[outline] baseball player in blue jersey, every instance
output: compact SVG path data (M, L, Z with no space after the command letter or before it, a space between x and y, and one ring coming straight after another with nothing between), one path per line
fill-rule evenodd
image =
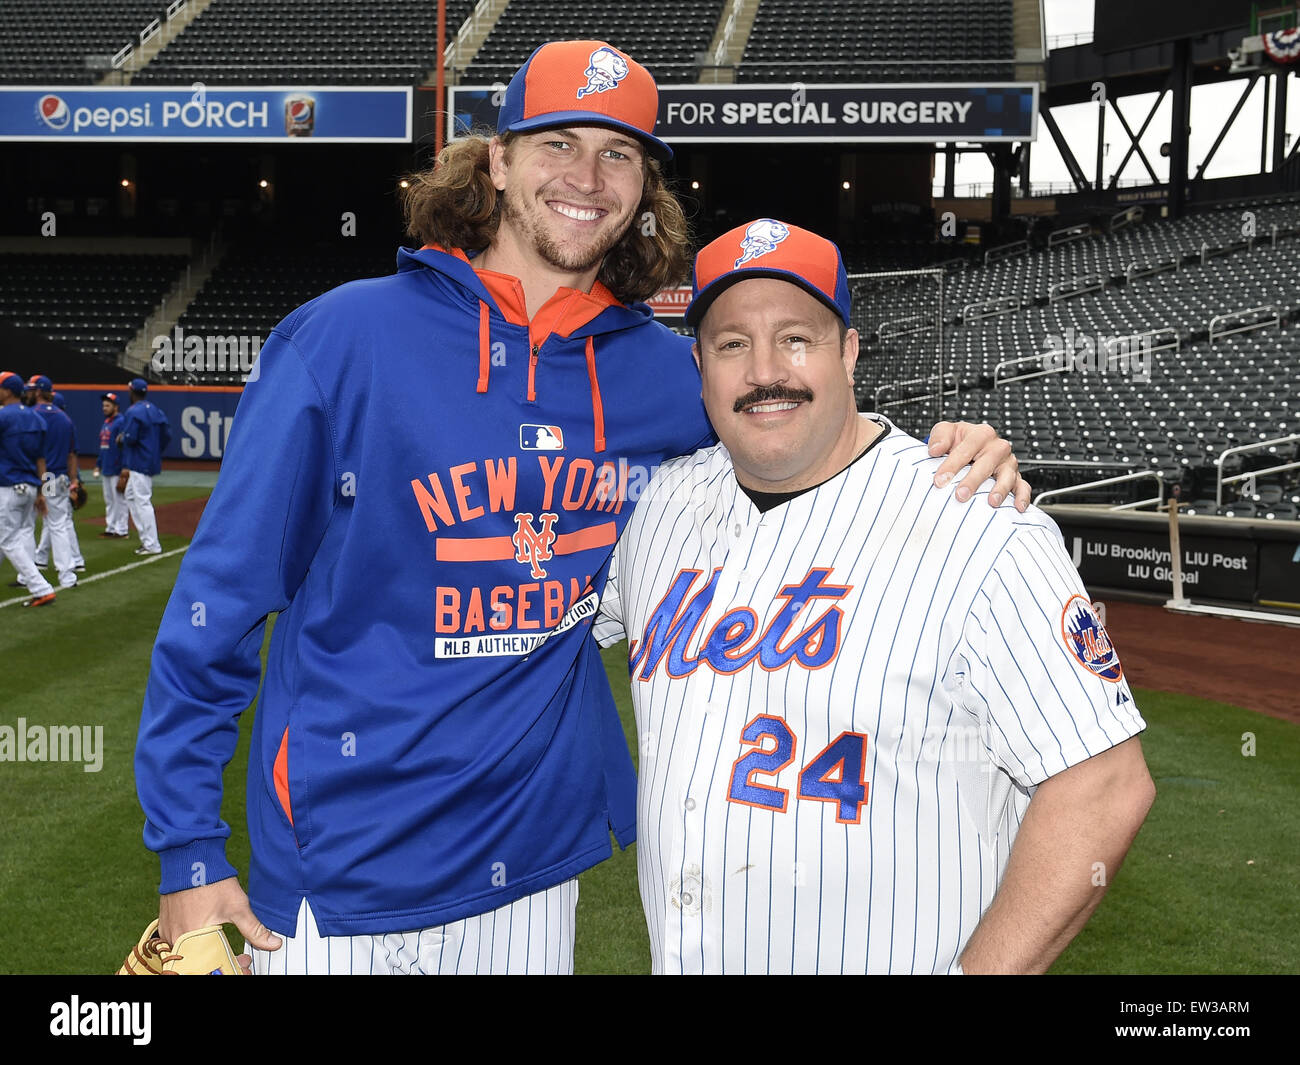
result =
M100 538L126 538L128 534L128 508L117 484L122 468L120 437L123 431L124 416L119 412L118 394L114 391L101 394L101 404L104 420L100 428L98 460L95 473L100 479L105 508L106 528Z
M36 391L38 402L30 408L45 423L44 450L45 469L41 491L46 504L41 544L36 545L33 562L38 566L42 565L41 545L50 553L56 570L60 588L71 589L77 585L76 560L72 529L73 522L70 489L79 479L74 426L70 418L45 397L49 395L49 378L35 377L27 385ZM21 574L19 580L26 583Z
M152 480L161 470L162 453L171 441L170 426L165 414L147 398L148 383L143 378L135 378L129 384L132 404L124 415L120 437L121 451L121 466L117 486L126 504L131 520L136 526L141 542L134 554L141 555L155 555L163 552L158 539L155 511L152 505Z
M35 375L29 380L28 387L35 391L36 401L33 407L37 409L53 407L66 414L66 405L61 395L53 390L52 380L47 375ZM85 570L85 563L78 541L73 510L69 502L66 535L73 571L80 572ZM42 524L42 530L34 552L34 560L38 568L43 568L48 564L51 553L51 523L47 518ZM70 450L74 457L77 450L75 423L72 423L72 433ZM75 459L72 463L73 476L69 480L69 493L77 482Z
M660 467L619 541L596 632L607 643L626 636L641 755L638 807L639 878L656 972L1042 973L1078 933L1110 883L1154 798L1137 734L1144 728L1114 650L1051 520L1036 509L966 507L931 486L936 463L923 444L879 416L858 414L851 386L858 349L843 264L834 244L787 223L764 219L725 234L698 254L687 322L694 326L706 408L721 443Z
M642 300L681 277L689 263L684 219L658 168L671 151L653 135L658 93L647 70L604 42L574 41L540 47L509 83L495 138L454 142L412 185L405 209L419 250L400 250L396 275L343 285L294 311L269 336L235 417L221 475L185 558L160 628L135 752L147 846L160 854L163 939L229 921L247 938L255 973L571 972L578 874L633 839L636 779L591 626L613 548L647 470L712 440L687 342L654 320ZM226 857L220 772L235 750L239 715L258 694L246 801L252 854L247 897ZM987 475L1009 451L985 427L954 444L953 470L984 448L973 474ZM262 626L278 611L260 693ZM1018 488L1013 461L1001 468L1000 492Z
M54 603L57 594L32 561L27 523L29 512L47 513L47 504L40 492L46 472L44 453L45 421L22 403L25 386L20 376L9 372L0 373L0 550L17 571L19 579L31 595L24 606L45 606Z

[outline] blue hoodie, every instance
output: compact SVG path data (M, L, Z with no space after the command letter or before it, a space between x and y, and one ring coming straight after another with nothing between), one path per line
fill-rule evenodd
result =
M145 398L132 404L123 416L121 464L126 469L155 477L161 470L161 456L171 440L170 426L165 414L156 406Z
M218 482L181 568L155 646L134 763L148 847L160 853L164 894L236 874L223 853L229 828L220 818L221 770L235 753L239 716L257 695L264 619L278 611L254 725L247 786L252 909L270 929L292 934L301 900L308 896L322 935L372 934L426 927L486 912L570 878L611 854L609 831L626 847L635 827L635 775L591 625L614 545L654 465L711 441L689 342L652 320L649 310L563 289L528 323L458 253L400 251L397 275L345 284L294 311L268 337L241 399Z
M67 415L52 403L44 402L32 408L38 416L42 418L46 426L46 433L44 443L44 455L47 473L57 476L69 473L69 454L76 449L74 424Z
M0 486L39 485L41 481L37 471L37 459L43 456L46 431L45 421L33 410L17 402L0 406Z
M117 437L122 433L124 418L122 414L116 413L106 418L100 428L99 439L99 457L98 462L101 478L117 477L122 467L121 452Z

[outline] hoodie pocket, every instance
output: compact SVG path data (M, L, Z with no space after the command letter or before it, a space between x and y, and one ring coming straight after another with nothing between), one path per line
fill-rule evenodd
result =
M275 793L282 812L293 831L297 845L300 850L310 843L310 820L306 813L305 750L299 733L286 725L273 766L273 781Z

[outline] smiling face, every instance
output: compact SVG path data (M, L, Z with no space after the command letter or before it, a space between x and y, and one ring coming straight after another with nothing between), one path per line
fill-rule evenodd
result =
M766 492L791 491L822 483L848 465L859 449L864 431L852 390L852 375L858 352L857 331L849 329L841 342L840 319L824 304L795 284L772 278L749 278L729 286L712 304L701 321L695 352L701 370L705 408L720 440L731 454L738 480L747 487Z
M628 227L641 200L645 163L644 150L636 139L618 131L586 126L522 134L507 147L498 139L491 146L491 173L494 185L503 193L501 221L493 246L508 245L513 257L536 261L539 266L571 274L595 276L606 253L617 243Z

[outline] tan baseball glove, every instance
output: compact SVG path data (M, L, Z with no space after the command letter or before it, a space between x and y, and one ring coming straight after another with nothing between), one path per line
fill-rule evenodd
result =
M158 936L156 919L148 927L137 945L127 957L116 975L246 975L220 926L202 928L182 935L173 946Z

